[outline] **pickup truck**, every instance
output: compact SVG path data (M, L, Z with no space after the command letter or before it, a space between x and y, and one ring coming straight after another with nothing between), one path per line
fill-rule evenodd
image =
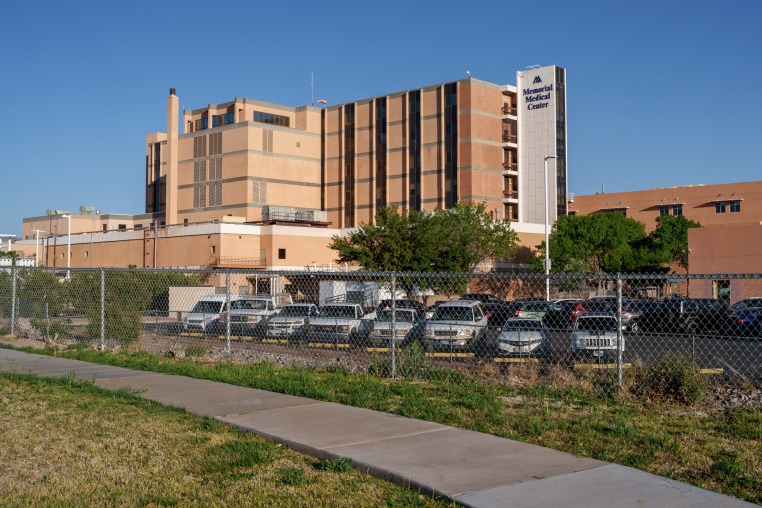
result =
M284 306L277 315L270 318L267 323L267 330L266 334L267 338L280 339L285 339L291 341L299 341L303 339L305 335L305 330L310 321L318 316L319 313L318 308L315 304L303 303L301 304L293 304Z
M237 300L231 304L229 313L230 319L230 329L232 334L248 335L260 339L264 338L267 327L268 320L278 314L279 310L278 308L279 298L277 295L249 295L245 296L239 296ZM227 313L222 312L218 318L220 330L225 330L227 325Z
M351 344L358 342L362 338L367 336L368 330L372 324L371 320L367 318L360 304L346 303L335 303L325 305L319 309L319 315L311 320L307 326L304 340L311 342Z

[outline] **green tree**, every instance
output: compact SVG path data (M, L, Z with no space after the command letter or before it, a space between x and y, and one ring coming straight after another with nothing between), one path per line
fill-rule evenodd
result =
M413 211L403 216L395 206L385 207L378 210L374 224L364 224L346 237L334 236L330 245L337 253L337 263L349 262L358 263L364 270L375 271L459 273L471 273L479 262L490 259L496 261L512 259L518 249L518 237L507 222L494 221L486 211L486 205L467 202L458 204L451 209L428 212ZM443 292L455 291L467 283L467 278L451 278L428 280L400 280L401 285L409 289L414 285L422 289L434 287Z
M554 225L550 240L551 271L558 273L591 273L595 274L634 271L641 271L645 261L652 262L650 250L646 242L645 225L631 218L627 218L618 213L601 212L585 216L569 215L559 218ZM544 257L544 245L540 245L540 249Z
M650 235L655 249L661 253L664 262L668 265L676 264L687 270L689 269L688 257L689 252L688 245L688 229L701 227L701 223L688 219L684 216L663 215L656 219L657 224L656 228Z

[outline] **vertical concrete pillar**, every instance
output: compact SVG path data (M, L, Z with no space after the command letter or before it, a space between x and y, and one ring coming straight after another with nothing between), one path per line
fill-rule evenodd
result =
M165 221L167 226L177 224L177 209L178 205L177 201L178 189L178 139L179 99L175 94L175 90L173 87L168 98L167 127L167 162L166 185L166 198Z

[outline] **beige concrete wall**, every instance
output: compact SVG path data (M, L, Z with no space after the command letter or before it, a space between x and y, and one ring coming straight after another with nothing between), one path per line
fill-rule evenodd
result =
M206 225L197 226L160 228L156 233L152 230L103 233L92 235L92 245L89 234L72 235L70 267L78 268L101 267L126 267L133 265L140 268L193 267L211 265L236 267L248 265L262 268L266 266L281 267L306 266L315 262L322 266L334 261L335 253L328 248L331 236L339 231L320 228L285 226L268 226L242 225L231 228L224 225ZM48 245L40 244L40 260L42 266L66 267L67 236L57 237L57 246L52 239ZM19 246L25 253L34 254L34 243ZM286 259L279 259L278 249L286 249ZM258 263L264 253L265 264Z

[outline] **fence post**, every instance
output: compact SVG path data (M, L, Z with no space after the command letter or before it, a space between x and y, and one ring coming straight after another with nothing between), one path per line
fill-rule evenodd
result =
M227 348L227 353L230 357L232 353L231 346L231 334L230 311L230 270L226 270L226 290L225 309L226 317L225 321L226 325L225 333Z
M622 385L622 367L624 338L622 328L622 289L621 274L617 273L616 278L617 304L617 386L621 391Z
M105 270L101 268L100 273L100 298L101 302L100 311L100 332L101 350L105 352Z
M391 350L391 377L396 378L396 276L393 272L391 275L391 296L392 300L391 319L391 327L390 334L391 342L390 346Z
M11 307L10 332L11 336L15 334L15 322L17 309L16 308L16 301L17 279L17 268L14 264L11 268L12 278L12 284Z

